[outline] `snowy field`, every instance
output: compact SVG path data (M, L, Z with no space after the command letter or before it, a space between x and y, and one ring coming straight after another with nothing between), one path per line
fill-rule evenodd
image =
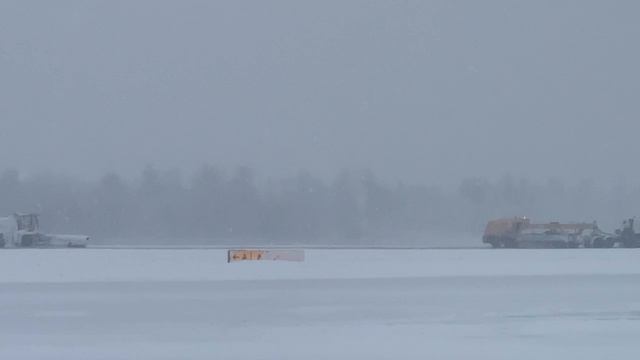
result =
M523 250L306 250L307 260L302 263L255 262L226 264L226 252L212 249L117 249L64 250L0 250L0 359L428 359L637 359L640 349L640 251L624 249Z

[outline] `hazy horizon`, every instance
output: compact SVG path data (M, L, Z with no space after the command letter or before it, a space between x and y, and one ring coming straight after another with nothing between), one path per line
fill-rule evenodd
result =
M607 185L634 180L640 173L632 154L640 133L638 104L640 50L634 45L640 31L636 16L640 3L585 1L488 2L338 1L303 3L292 1L248 2L169 1L101 2L69 1L51 2L4 1L0 3L0 168L16 168L25 173L50 172L94 180L109 170L132 178L146 165L192 173L205 162L227 168L248 165L264 177L294 174L302 168L327 179L343 169L371 169L383 179L429 184L451 184L468 177L497 178L507 175L541 181L552 177L575 182L587 178Z

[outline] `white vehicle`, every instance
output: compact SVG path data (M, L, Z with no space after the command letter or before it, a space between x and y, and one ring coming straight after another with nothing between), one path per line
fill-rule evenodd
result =
M91 237L81 235L61 235L45 234L39 231L39 218L37 214L14 214L10 216L0 218L0 248L37 248L60 247L86 247Z

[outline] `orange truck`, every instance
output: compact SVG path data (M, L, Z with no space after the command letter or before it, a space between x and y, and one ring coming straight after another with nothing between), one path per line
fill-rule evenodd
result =
M532 223L526 216L493 220L489 221L484 231L483 243L488 244L495 248L576 248L580 247L589 248L603 248L612 247L618 242L618 236L602 232L595 223L569 223L565 224L557 222L538 224Z

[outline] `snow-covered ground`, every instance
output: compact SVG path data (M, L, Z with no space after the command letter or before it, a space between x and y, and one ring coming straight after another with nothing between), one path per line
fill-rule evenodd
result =
M626 249L588 250L307 250L304 263L255 262L227 264L225 251L208 249L171 250L91 249L83 250L0 250L0 359L426 359L574 359L635 359L640 352L640 251Z

